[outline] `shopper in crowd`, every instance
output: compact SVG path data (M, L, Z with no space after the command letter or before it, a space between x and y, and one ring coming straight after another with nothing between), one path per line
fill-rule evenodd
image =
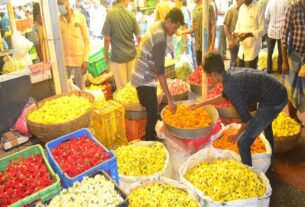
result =
M242 161L246 165L252 166L252 161L250 148L256 138L264 131L265 135L271 146L273 153L274 151L274 136L272 130L272 122L287 104L287 93L285 87L276 79L264 72L258 71L251 69L232 68L228 71L225 70L223 59L220 54L210 53L205 57L204 61L203 68L207 75L214 85L219 83L223 83L223 90L222 94L206 100L197 105L191 106L194 109L209 104L213 104L229 100L233 105L241 118L242 124L237 134L230 137L231 142L237 142ZM247 108L254 103L259 105L257 112L252 117Z
M90 25L90 18L89 9L90 5L89 7L89 2L88 0L84 1L80 0L76 0L75 4L76 6L76 11L83 14L85 16L87 25Z
M218 17L217 18L217 24L218 42L218 52L222 55L225 60L226 58L226 53L227 47L226 36L224 30L224 19L225 15L229 8L228 3L229 5L228 0L216 0L217 12Z
M169 12L164 21L155 23L149 28L142 41L138 56L136 61L135 70L132 77L132 85L136 87L139 99L142 106L146 108L147 114L147 119L145 140L156 140L156 133L155 128L158 117L158 107L156 83L155 79L159 80L162 89L168 101L169 109L174 114L176 110L176 106L169 91L165 75L165 59L167 47L167 39L176 33L180 26L184 25L184 16L180 9L174 8Z
M236 5L233 5L228 11L225 17L224 24L224 31L228 40L228 44L230 53L230 66L232 67L236 67L236 64L238 55L239 45L239 41L233 37L233 33L235 29L238 17L239 10L241 6L244 2L244 0L236 0Z
M174 53L175 51L175 58L177 58L183 53L189 54L191 58L192 57L191 42L191 35L187 34L189 35L178 36L180 35L174 35L174 40L175 48ZM191 25L191 20L190 15L186 7L186 1L184 0L176 0L175 3L176 3L176 7L180 9L182 11L184 18L185 25L180 28L180 29L185 30L189 29Z
M34 26L31 33L30 32L29 39L34 43L39 59L39 61L43 62L47 62L49 60L47 50L46 40L47 41L42 18L41 14L40 7L39 3L34 3L33 6L33 16Z
M262 37L265 30L264 15L262 11L261 5L255 0L245 0L243 5L240 8L237 22L235 31L233 36L240 41L240 45L238 55L237 63L237 67L243 67L257 69L258 56L261 49L262 43Z
M104 51L107 64L109 63L109 47L111 43L111 54L112 67L115 81L117 89L123 88L131 79L132 72L134 65L134 60L136 56L136 48L134 38L134 34L137 38L137 42L140 43L141 39L141 32L134 14L126 8L131 0L118 0L111 11L107 15L105 23L103 29L103 33L105 40L104 47Z
M270 73L272 72L272 58L275 45L277 42L278 52L278 71L281 75L282 71L282 59L281 46L281 42L282 30L284 25L285 19L285 15L284 15L289 5L289 4L288 0L270 0L268 3L265 14L265 18L268 23L269 21L268 30L268 47L267 68L267 72Z
M202 61L202 42L203 38L202 34L203 18L202 4L202 0L195 0L196 4L196 6L193 11L192 28L186 30L181 33L183 35L188 34L195 33L195 44L196 54L197 66L201 65ZM209 51L214 51L215 44L216 30L216 24L215 19L213 13L213 9L211 5L209 3L209 20L208 33L209 31L208 37L209 47Z
M10 26L10 24L9 19L7 14L3 12L0 12L1 21L0 22L1 30L1 34L2 38L4 38L6 42L8 42L11 46L10 42L10 40L7 36L7 33L11 31Z
M169 0L162 0L161 2L157 4L155 11L155 21L164 21L165 18L169 11L175 6L174 3L173 3Z
M93 3L93 5L90 14L91 14L90 19L90 28L91 34L92 36L97 38L102 39L102 31L106 18L107 12L106 8L102 5L101 6L100 0L94 0Z
M282 68L283 72L288 73L289 71L289 85L288 89L289 99L289 104L288 104L290 116L301 123L297 116L297 110L301 112L305 112L305 79L298 76L300 69L305 67L305 0L301 0L296 3L291 5L288 9L286 13L284 26L282 36L282 51L283 61Z
M83 75L86 74L88 67L88 60L90 52L90 43L87 26L86 20L83 14L80 13L73 10L70 5L69 0L57 0L60 14L60 26L62 37L66 68L68 77L69 78L74 75L74 82L80 89L84 89L84 79Z

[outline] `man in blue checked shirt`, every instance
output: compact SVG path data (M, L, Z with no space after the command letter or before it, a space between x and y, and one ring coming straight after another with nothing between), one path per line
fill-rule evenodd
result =
M226 72L221 55L214 53L210 53L205 57L203 66L204 70L214 85L221 83L223 84L223 90L222 94L206 100L196 105L190 106L193 109L209 104L213 104L225 101L227 98L235 108L241 118L242 124L237 134L230 137L232 142L237 142L242 161L245 164L252 166L252 163L250 147L258 136L264 131L265 135L271 146L274 150L274 138L272 130L272 122L287 104L287 93L285 88L281 83L271 76L264 72L257 71L252 69L238 68L232 68ZM252 116L248 110L248 107L254 104L258 104L258 111Z

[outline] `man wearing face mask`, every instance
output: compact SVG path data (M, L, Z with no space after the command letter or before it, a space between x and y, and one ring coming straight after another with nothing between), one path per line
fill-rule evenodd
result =
M258 56L261 49L262 41L262 37L264 34L265 29L264 16L261 5L255 0L245 0L243 5L240 8L237 22L234 34L233 35L234 38L240 41L240 45L237 62L237 67L243 67L257 69Z
M174 7L167 15L164 21L154 23L146 33L141 43L139 53L137 57L135 69L133 73L131 82L136 88L141 105L146 108L147 114L147 120L145 140L156 140L156 133L155 128L158 117L158 108L156 84L156 78L160 83L161 87L167 98L169 107L173 114L176 110L176 106L169 91L165 75L165 59L167 47L167 42L177 31L181 25L184 25L184 16L180 9Z
M90 50L90 42L88 33L86 20L83 14L73 11L70 5L69 0L57 0L60 14L60 25L62 37L66 68L68 77L69 79L73 74L75 83L80 89L84 89L84 82L83 75L87 73L88 65L88 61Z

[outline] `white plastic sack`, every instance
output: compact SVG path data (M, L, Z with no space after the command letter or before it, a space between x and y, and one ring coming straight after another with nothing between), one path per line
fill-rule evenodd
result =
M84 90L87 92L93 95L94 97L95 102L101 102L106 101L104 93L100 90Z
M127 176L119 174L119 179L120 187L126 191L128 194L130 191L131 184L138 182L143 182L143 181L148 179L162 176L167 177L171 177L171 172L170 159L169 154L167 150L163 145L166 155L165 165L164 166L163 170L154 174L150 176ZM148 141L138 141L140 142L136 142L132 143L133 145L140 146L149 146L155 143L156 142Z
M269 168L271 163L271 159L272 151L270 144L266 138L265 137L263 133L259 136L265 147L266 151L265 153L260 153L252 154L252 163L253 167L265 173ZM234 123L229 125L228 125L223 128L222 129L218 135L220 136L215 136L214 142L216 140L223 136L224 132L229 129L239 129L241 125L239 124Z
M200 206L199 202L196 199L194 192L193 192L189 189L185 185L178 181L170 179L165 177L160 176L158 177L154 177L148 178L139 182L133 183L130 188L130 192L144 185L150 184L156 182L161 183L165 183L178 188L186 192L194 198L194 200L198 202L198 206Z
M30 49L33 47L33 43L27 39L22 35L18 32L17 32L13 34L12 39L13 53L13 57L17 58L20 61L25 61L27 66L32 64L31 56L29 54Z
M189 60L187 55L185 54L181 54L178 61L175 65L175 68L176 78L185 81L192 72L193 71L193 67L191 62Z
M266 194L264 197L241 200L237 200L229 202L223 203L218 202L214 201L209 197L203 194L202 191L193 186L189 181L185 179L184 175L188 172L188 170L193 168L202 162L207 161L213 161L221 159L234 159L240 161L239 156L235 153L228 150L223 150L212 148L207 148L198 152L190 157L184 164L180 169L180 181L184 184L190 189L197 194L199 200L202 206L209 207L224 207L222 206L229 207L269 207L270 199L271 193L272 195L272 190L269 181L265 175L261 171L248 167L251 169L257 174L267 188Z

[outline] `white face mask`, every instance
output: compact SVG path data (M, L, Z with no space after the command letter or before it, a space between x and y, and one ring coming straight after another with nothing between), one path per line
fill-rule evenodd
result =
M63 16L67 15L68 11L69 10L67 10L65 5L59 5L59 13Z

